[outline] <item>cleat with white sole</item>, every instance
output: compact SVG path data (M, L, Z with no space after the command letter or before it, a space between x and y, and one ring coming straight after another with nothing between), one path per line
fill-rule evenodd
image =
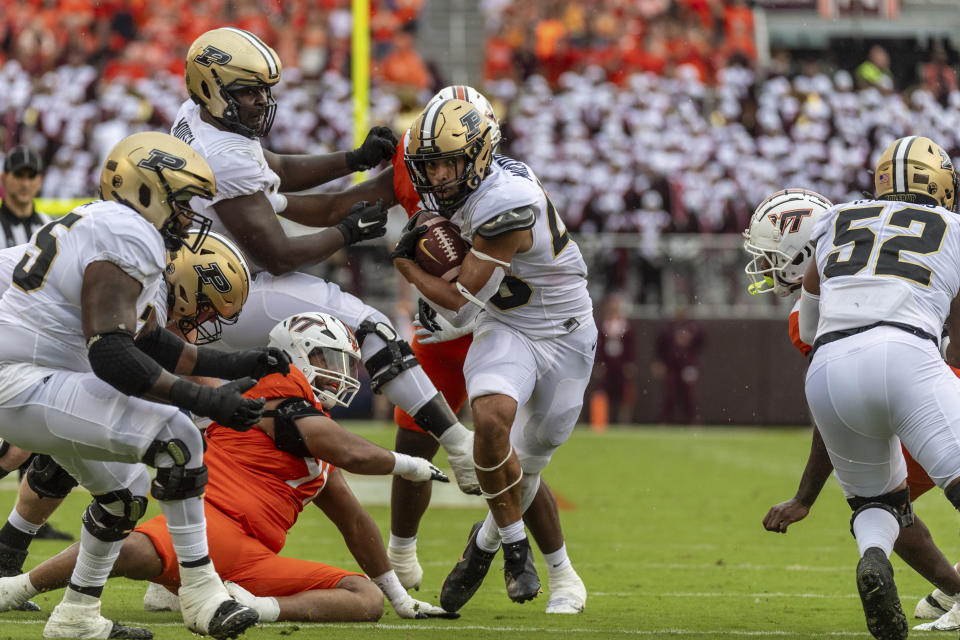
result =
M588 593L583 582L571 565L555 575L551 575L548 582L550 595L546 608L546 614L578 614L583 612Z
M145 611L169 611L180 612L180 602L178 596L159 584L150 582L143 598L143 606Z
M951 596L936 588L935 590L919 601L915 608L914 617L920 619L935 620L949 611L960 598L956 596Z
M913 627L914 630L927 631L953 631L960 630L960 603L955 603L952 608L937 619L931 622L920 624Z
M388 546L387 551L388 558L400 582L404 589L408 590L412 589L419 590L422 582L423 574L423 570L417 558L417 550L415 545L403 548L397 548Z
M93 603L82 603L62 602L57 605L48 619L43 630L43 638L107 639L124 640L151 640L154 634L149 629L122 625L103 617L100 613L100 600Z

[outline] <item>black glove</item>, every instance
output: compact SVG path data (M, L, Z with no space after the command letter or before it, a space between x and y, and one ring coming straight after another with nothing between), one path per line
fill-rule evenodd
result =
M399 258L414 259L416 246L421 236L427 231L427 225L420 225L404 231L390 255L391 260Z
M354 150L346 153L346 165L351 172L367 170L392 157L398 141L394 133L389 127L381 126L371 128L361 146Z
M418 298L418 307L417 318L421 325L432 333L441 330L442 328L436 321L437 314L436 310L427 303L423 298Z
M172 404L202 416L209 417L219 424L240 431L246 431L258 423L262 416L265 402L264 398L252 399L243 397L242 393L255 385L256 381L251 378L242 378L216 388L192 383L181 379L174 382L170 390L170 400Z
M388 217L387 209L383 204L382 199L378 199L376 203L372 205L365 201L356 202L351 208L347 216L334 227L342 233L345 247L361 241L382 237L386 232L386 225Z
M282 373L285 377L289 370L291 359L284 351L276 347L259 347L248 350L230 353L208 348L199 348L196 363L192 375L205 376L227 379L235 379L245 377L257 379L273 373Z

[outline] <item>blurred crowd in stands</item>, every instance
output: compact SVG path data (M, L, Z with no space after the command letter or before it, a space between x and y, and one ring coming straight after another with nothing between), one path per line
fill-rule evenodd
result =
M960 93L947 50L932 46L911 87L895 87L885 50L874 46L859 67L843 70L813 59L793 60L787 51L775 52L769 69L755 69L751 11L743 0L620 0L544 1L486 0L481 4L488 23L487 81L480 88L494 101L504 132L503 151L532 164L572 229L584 232L632 232L642 236L642 252L654 255L661 232L738 233L745 228L753 205L778 188L805 186L839 202L873 189L868 169L888 142L910 132L933 137L956 158L960 153ZM0 150L24 143L40 151L49 167L42 194L51 198L94 195L101 159L117 140L135 130L168 128L184 96L182 53L198 33L230 23L258 33L276 48L285 65L284 78L275 91L280 107L266 146L280 152L324 152L352 146L352 111L348 64L351 23L348 0L216 0L202 3L185 0L25 0L8 4L0 19ZM371 120L403 129L415 109L446 82L421 59L415 44L416 24L425 0L371 0L375 62Z

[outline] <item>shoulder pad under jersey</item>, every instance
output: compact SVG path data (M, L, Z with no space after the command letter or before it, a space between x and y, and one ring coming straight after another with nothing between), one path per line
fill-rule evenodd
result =
M500 213L477 228L477 235L489 239L514 231L529 229L534 226L536 218L536 211L533 206L527 205Z

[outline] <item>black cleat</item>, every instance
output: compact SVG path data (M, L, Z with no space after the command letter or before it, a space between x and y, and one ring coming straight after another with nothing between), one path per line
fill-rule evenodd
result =
M473 596L481 584L489 569L496 552L488 552L481 549L476 545L476 538L483 521L474 524L470 532L467 544L456 565L446 578L441 588L440 605L445 611L456 612Z
M241 634L248 628L258 623L260 615L253 609L243 605L232 599L223 602L219 607L208 625L208 634L219 640L224 640L235 637Z
M541 584L534 565L533 556L528 539L525 538L516 542L503 544L504 556L504 573L507 593L512 601L520 603L533 599L540 593Z
M149 629L145 628L127 626L113 621L113 626L107 638L118 640L151 640L154 636L153 632Z
M40 527L35 537L36 539L49 540L72 541L75 539L73 535L56 529L48 523L46 523Z
M908 637L908 627L893 577L893 569L884 552L880 548L870 547L864 554L857 565L856 580L866 619L867 628L877 640L902 640Z

